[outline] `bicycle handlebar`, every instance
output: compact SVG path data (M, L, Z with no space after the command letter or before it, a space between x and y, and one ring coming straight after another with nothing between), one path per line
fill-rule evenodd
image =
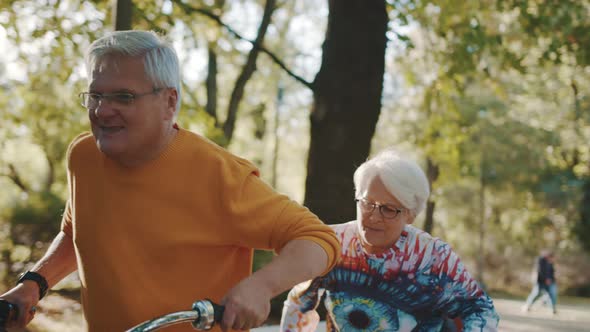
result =
M13 304L5 300L0 299L0 332L6 332L6 328L7 322L14 320L16 320L18 316L18 308Z
M124 332L148 332L180 323L191 322L194 329L203 331L211 329L215 323L219 323L223 317L224 307L213 302L208 299L197 301L192 305L192 310L175 312L155 318L151 320L142 323Z
M151 320L142 323L124 332L148 332L180 323L191 322L194 329L202 331L211 329L215 323L219 323L223 317L224 307L215 303L208 299L197 301L192 305L192 310L175 312L155 318ZM6 326L8 321L15 320L18 316L18 308L13 304L7 301L0 299L0 332L6 332Z

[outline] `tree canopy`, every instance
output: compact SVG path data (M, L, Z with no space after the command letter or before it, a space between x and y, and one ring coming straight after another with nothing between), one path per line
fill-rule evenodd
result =
M177 48L182 65L183 97L179 123L254 161L260 167L264 178L286 193L335 222L354 217L352 171L369 155L391 145L420 161L429 175L433 192L423 227L451 243L470 261L479 260L487 274L501 274L503 278L486 278L492 287L508 287L524 282L529 268L521 262L546 246L555 248L584 263L590 248L590 115L590 2L586 0L541 1L537 0L433 1L399 0L352 2L227 0L193 1L162 0L154 1L130 0L129 22L134 29L151 29L167 34ZM14 270L38 257L58 225L66 192L64 154L71 139L89 127L84 110L78 103L77 94L86 88L83 53L92 40L115 28L112 2L9 0L0 10L0 187L0 248L4 265ZM567 269L563 272L573 288L578 283ZM369 94L373 103L354 103Z

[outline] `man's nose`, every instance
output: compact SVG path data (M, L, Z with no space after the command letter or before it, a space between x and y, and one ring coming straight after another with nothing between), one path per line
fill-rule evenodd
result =
M101 118L112 116L114 113L114 109L111 101L106 98L101 98L98 103L97 107L93 111L95 116L99 118L103 117Z

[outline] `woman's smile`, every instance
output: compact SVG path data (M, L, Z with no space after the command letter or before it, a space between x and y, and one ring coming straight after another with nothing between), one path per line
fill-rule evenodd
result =
M366 226L365 226L362 228L366 231L379 232L384 232L384 230L382 229Z

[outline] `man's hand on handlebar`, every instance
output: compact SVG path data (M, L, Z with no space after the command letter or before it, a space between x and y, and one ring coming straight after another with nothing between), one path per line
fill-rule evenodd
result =
M14 320L9 320L5 327L10 328L23 328L33 319L36 312L36 306L39 301L39 288L33 281L26 281L19 284L4 294L0 295L0 299L4 300L16 306L17 307L18 317Z
M263 324L268 317L270 310L270 301L272 297L272 293L268 286L262 283L255 278L249 277L242 281L230 290L222 300L221 304L225 306L225 310L221 324L222 331L226 331L230 329L241 330L245 330L257 327Z

